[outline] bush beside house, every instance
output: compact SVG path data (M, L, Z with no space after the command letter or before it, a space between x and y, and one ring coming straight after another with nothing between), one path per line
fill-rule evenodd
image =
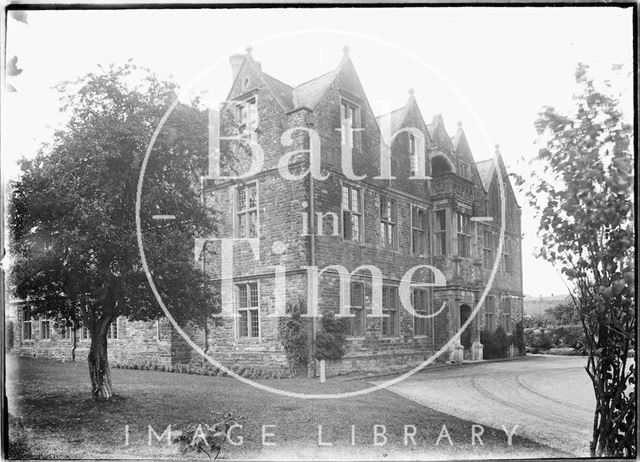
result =
M481 331L481 343L484 345L483 354L484 359L494 359L507 358L513 356L521 356L526 354L524 338L524 332L522 323L516 323L514 334L507 334L502 326L498 326L494 332L487 330Z

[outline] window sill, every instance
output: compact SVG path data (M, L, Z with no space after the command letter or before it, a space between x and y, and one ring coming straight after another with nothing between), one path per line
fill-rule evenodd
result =
M365 340L365 337L363 335L362 337L356 336L348 336L347 335L346 340L351 341L360 341Z
M416 339L426 339L430 337L427 335L414 335L413 338Z
M389 247L382 245L378 245L377 248L381 250L384 250L400 254L403 253L399 248L395 248Z
M259 343L261 342L261 338L259 337L237 337L236 340L237 342L242 343Z

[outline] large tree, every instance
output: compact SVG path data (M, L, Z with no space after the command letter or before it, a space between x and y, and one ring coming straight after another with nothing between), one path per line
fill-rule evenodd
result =
M631 146L632 126L624 119L619 98L612 92L614 86L607 82L595 82L587 66L580 64L575 73L578 90L573 100L576 106L563 114L551 107L545 107L535 123L544 145L533 165L531 176L523 181L529 201L539 220L540 255L560 268L566 278L588 341L588 359L586 369L593 385L596 403L590 449L592 456L633 457L636 453L636 410L635 363L628 352L635 347L636 325L634 248L635 244L633 197L634 176Z
M150 289L140 261L135 222L136 191L142 162L153 133L161 119L176 98L177 85L159 79L147 70L128 63L122 66L111 66L73 81L60 84L62 108L69 116L68 123L56 133L52 144L44 145L35 158L20 160L21 175L12 185L10 212L11 251L15 262L12 269L12 283L17 296L26 301L33 314L66 323L72 321L89 329L91 341L88 360L93 397L108 400L113 394L107 354L107 335L110 324L120 315L136 321L158 319L161 311ZM194 102L177 104L159 135L150 156L143 185L141 209L142 234L147 260L156 285L172 315L180 321L203 321L203 316L216 310L215 296L203 283L203 275L193 263L194 238L211 235L215 229L215 218L202 207L199 185L207 166L207 113ZM153 215L174 215L176 219L158 220Z

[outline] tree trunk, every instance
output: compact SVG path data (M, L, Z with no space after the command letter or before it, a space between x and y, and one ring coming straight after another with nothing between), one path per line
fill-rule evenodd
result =
M114 394L110 374L107 352L107 346L106 329L100 328L96 329L95 335L92 336L88 359L93 398L97 400L109 400Z
M72 338L73 338L71 354L72 362L75 362L75 354L77 346L77 333L76 326L75 322L73 322L72 327Z

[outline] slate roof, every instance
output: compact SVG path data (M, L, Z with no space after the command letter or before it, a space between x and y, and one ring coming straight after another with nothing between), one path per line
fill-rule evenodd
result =
M429 123L431 124L426 124L426 126L430 136L433 138L433 134L434 134L435 127L433 123Z
M461 126L459 125L455 135L451 137L451 139L453 146L454 150L457 150L458 146L458 145L460 141L464 135L464 133Z
M294 108L306 107L312 110L316 106L339 72L340 66L337 67L339 68L296 86L293 90L293 98Z
M407 106L405 106L388 113L375 117L379 127L385 127L388 122L390 126L390 134L396 133L400 128L405 116ZM384 140L388 145L390 140Z
M476 162L476 167L479 175L481 179L483 185L486 191L488 191L495 169L495 167L493 159L487 159L487 160Z
M289 85L263 72L262 73L263 80L282 108L288 111L292 110L294 108L293 95L293 88Z
M339 72L340 66L338 68L306 82L294 87L283 82L264 72L259 69L262 79L283 109L287 112L304 107L314 109Z

